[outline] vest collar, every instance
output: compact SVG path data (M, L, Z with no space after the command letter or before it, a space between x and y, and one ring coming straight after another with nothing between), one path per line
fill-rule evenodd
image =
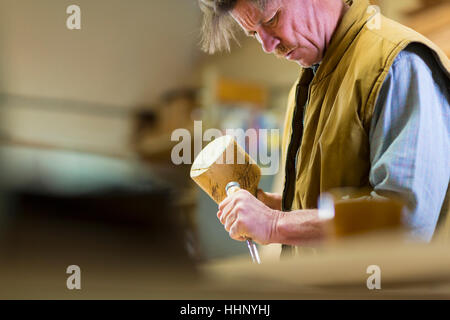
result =
M369 18L371 17L367 9L369 5L368 0L355 0L346 2L351 4L349 9L343 17L334 34L333 35L329 45L315 77L312 84L314 84L320 81L334 71L338 63L360 31L364 26Z

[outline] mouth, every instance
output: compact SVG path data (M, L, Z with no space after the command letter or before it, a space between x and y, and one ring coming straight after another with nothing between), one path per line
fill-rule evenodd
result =
M288 52L285 56L286 59L291 60L291 56L292 54L295 50L296 49L292 49L292 50Z

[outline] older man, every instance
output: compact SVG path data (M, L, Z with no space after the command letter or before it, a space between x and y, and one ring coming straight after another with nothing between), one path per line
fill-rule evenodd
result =
M234 240L243 240L248 237L262 244L277 243L292 245L303 245L324 238L323 223L318 217L317 200L320 193L329 189L343 187L369 188L379 195L397 193L407 200L410 212L405 219L416 236L429 242L449 200L448 192L450 172L450 85L449 60L441 50L420 34L380 15L370 7L367 0L344 1L340 0L199 0L204 14L203 32L204 36L203 49L208 52L229 48L229 40L234 37L232 25L237 23L246 34L257 39L265 51L297 62L302 68L299 79L292 89L286 114L283 142L283 156L286 172L283 196L260 191L257 199L243 189L224 200L219 206L218 217Z

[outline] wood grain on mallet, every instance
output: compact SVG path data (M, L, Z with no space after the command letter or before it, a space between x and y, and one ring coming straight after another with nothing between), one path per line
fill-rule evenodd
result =
M227 197L225 189L226 185L233 180L241 184L241 188L247 190L254 195L256 194L261 174L261 170L254 160L240 147L232 136L226 135L211 141L197 156L191 168L190 176L217 204Z

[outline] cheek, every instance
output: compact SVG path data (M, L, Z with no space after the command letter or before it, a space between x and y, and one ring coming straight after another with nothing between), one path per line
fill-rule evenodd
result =
M306 34L306 31L304 26L302 25L298 25L298 24L293 26L293 36L296 40L297 41L303 42L305 38Z
M290 47L295 46L296 42L295 33L293 29L289 27L284 26L277 30L278 39L279 38L280 39L283 45Z
M293 21L291 20L289 24L284 25L281 31L283 35L282 39L284 40L285 44L291 46L289 47L294 47L305 46L305 38L307 38L305 26L302 24L298 23L298 21Z
M320 39L313 33L305 27L304 26L302 27L298 27L295 31L294 37L297 44L302 47L307 48L313 48L317 49L317 45L321 42L317 40Z

